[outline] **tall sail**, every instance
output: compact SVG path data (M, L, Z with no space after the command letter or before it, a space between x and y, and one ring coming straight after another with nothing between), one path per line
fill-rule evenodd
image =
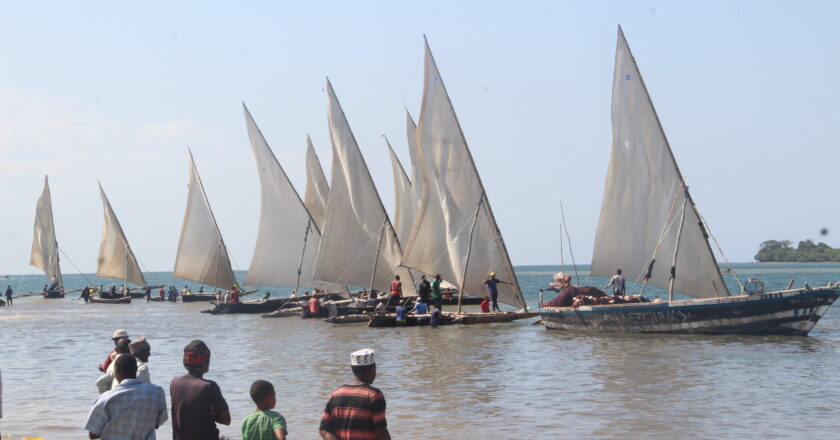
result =
M499 300L507 304L522 308L526 306L503 240L458 120L428 45L425 45L424 89L417 134L423 172L424 187L412 231L403 260L405 266L430 274L439 273L444 279L453 281L465 294L483 296L486 290L483 284L489 272L495 272L497 278L512 284L498 284Z
M302 286L311 282L320 236L320 231L279 162L276 158L247 108L243 105L248 134L257 165L261 186L261 212L256 244L250 268L245 280L246 285L277 286Z
M63 283L59 260L59 250L55 233L50 191L47 177L46 175L44 188L36 206L33 241L30 260L29 264L43 270L50 284L56 284L58 288L63 288Z
M420 154L417 143L417 126L406 109L406 131L410 156L411 168L412 196L414 205L412 208L412 224L417 212L417 206L422 197L423 179L423 174ZM407 236L405 241L401 242L404 246L408 238Z
M186 210L181 232L173 276L226 289L236 283L236 279L232 269L226 247L211 209L190 151L190 177L189 190Z
M144 287L147 285L136 259L129 245L125 235L100 183L99 187L104 209L104 219L101 242L96 275L100 277L105 277L123 280L129 283Z
M395 211L394 222L400 243L406 243L411 230L415 201L413 196L412 183L409 179L402 165L392 147L386 137L386 143L391 160L394 177L395 205Z
M403 292L407 295L415 295L413 282L407 269L399 266L402 254L399 242L376 189L367 166L331 85L328 80L327 84L328 102L328 120L333 149L333 163L329 198L325 224L322 235L314 277L317 280L362 287L373 287L385 291L396 273L403 279Z
M696 298L728 296L728 292L708 242L706 233L673 155L649 95L623 33L619 27L615 63L612 97L612 148L600 218L597 231L590 274L598 276L611 276L619 267L630 277L644 278L652 264L648 284L668 289L672 263L675 268L674 290Z
M319 160L311 141L308 135L307 137L306 167L307 179L307 184L304 199L304 203L309 212L317 224L319 229L322 230L324 225L326 209L330 189Z

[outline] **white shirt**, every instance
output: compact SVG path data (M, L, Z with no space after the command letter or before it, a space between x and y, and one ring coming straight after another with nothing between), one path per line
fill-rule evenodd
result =
M116 357L115 357L106 371L96 382L97 391L101 394L105 392L116 388L119 384L116 379L114 369L116 362ZM149 370L147 364L137 359L138 370L137 370L136 379L146 383L151 383Z

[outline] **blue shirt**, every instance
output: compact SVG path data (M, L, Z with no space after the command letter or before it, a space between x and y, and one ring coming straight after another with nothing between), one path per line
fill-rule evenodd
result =
M423 302L417 302L414 306L413 311L417 314L426 314L428 313L428 309L427 305Z
M397 321L405 321L406 317L406 310L404 306L400 305L396 308L396 317Z
M117 387L100 395L91 409L85 427L88 431L105 439L155 440L155 429L168 420L165 394L162 388L156 385L145 383L136 379L124 379Z
M489 278L484 282L488 287L488 289L491 294L497 294L497 284L501 282L499 279L495 278Z

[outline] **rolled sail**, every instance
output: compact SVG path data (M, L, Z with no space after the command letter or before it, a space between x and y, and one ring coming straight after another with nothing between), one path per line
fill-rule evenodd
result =
M591 275L608 277L620 267L628 278L642 280L654 260L648 284L668 288L674 254L679 243L675 266L676 274L674 290L696 298L728 296L728 292L708 242L707 235L687 189L642 78L623 33L619 27L612 94L612 147L591 269ZM681 221L684 226L679 234Z
M34 226L34 234L30 260L29 264L43 270L50 284L55 284L60 288L64 287L59 260L59 250L55 233L50 192L47 175L45 181L43 192L37 201Z
M515 307L526 308L509 256L455 112L427 43L425 49L424 91L417 131L417 138L423 171L423 190L416 217L403 260L405 266L430 274L440 273L445 280L451 280L468 295L483 296L487 291L483 283L491 271L499 278L512 284L498 284L499 300Z
M304 199L304 203L310 214L317 224L319 229L322 230L324 225L326 208L330 190L318 157L312 144L311 139L307 136L306 166L307 184Z
M399 266L402 254L398 239L381 201L361 152L329 81L327 85L328 101L328 120L333 149L333 165L325 225L322 234L314 276L316 280L361 287L368 287L372 284L375 289L387 290L395 274L400 274L405 295L415 295L413 282L407 269Z
M186 210L182 227L173 276L184 279L225 289L231 288L236 282L227 251L205 193L190 151L190 177L189 190Z
M127 239L100 183L99 188L104 210L104 218L101 242L97 265L96 276L118 279L143 287L147 285L134 254L129 245Z

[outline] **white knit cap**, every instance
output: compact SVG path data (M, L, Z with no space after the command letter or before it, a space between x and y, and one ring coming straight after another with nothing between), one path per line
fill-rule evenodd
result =
M128 335L127 331L123 330L116 330L113 335L112 338L113 339L128 337Z
M557 272L553 277L554 280L557 281L562 281L565 277L566 276L564 272Z
M372 349L363 349L351 353L351 366L366 366L375 364L375 351Z

